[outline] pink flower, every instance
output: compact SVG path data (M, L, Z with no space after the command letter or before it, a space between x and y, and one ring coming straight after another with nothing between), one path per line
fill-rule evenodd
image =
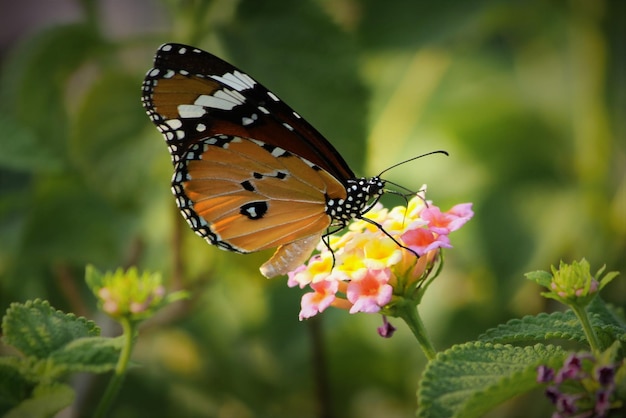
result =
M417 229L410 230L403 234L402 234L401 238L405 245L415 252L420 256L421 256L430 251L437 248L451 248L449 238L445 235L439 235L428 229L424 228L415 228Z
M288 287L300 286L302 289L310 280L306 282L300 278L307 273L307 266L303 264L295 270L288 273L288 279L287 283Z
M473 216L472 203L457 204L447 212L443 213L440 210L437 206L431 206L425 209L421 213L421 218L426 221L428 221L428 228L432 231L438 234L442 234L446 235L453 231L457 230L467 222Z
M301 301L301 310L299 316L300 320L306 319L324 311L335 299L335 295L338 289L339 282L335 280L331 281L324 280L315 283L311 283L310 286L314 291L303 295Z
M349 313L363 312L372 313L378 312L380 308L390 302L393 290L392 286L388 284L391 277L391 273L389 269L375 270L368 268L366 274L357 280L352 280L348 285L346 296L353 305Z

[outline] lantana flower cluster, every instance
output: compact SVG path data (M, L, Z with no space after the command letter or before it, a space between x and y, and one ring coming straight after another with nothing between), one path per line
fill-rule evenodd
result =
M440 260L439 252L443 248L451 248L449 234L464 225L473 215L471 203L459 204L444 212L425 199L425 188L410 200L407 205L387 209L378 203L364 216L372 223L362 219L354 221L344 235L330 235L318 247L319 253L311 258L307 263L289 274L288 286L309 287L312 291L303 295L301 302L300 320L312 317L331 306L347 310L351 313L364 312L369 313L386 312L397 298L415 298L415 291L421 281L428 277Z

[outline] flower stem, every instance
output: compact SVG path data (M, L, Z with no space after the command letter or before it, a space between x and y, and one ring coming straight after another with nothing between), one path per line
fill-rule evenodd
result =
M132 351L136 329L136 323L124 317L119 320L123 329L124 343L114 373L94 414L94 417L99 418L106 416L114 400L117 396L124 380L127 371L128 365Z
M596 334L590 322L589 317L585 308L576 304L569 305L577 317L581 324L584 332L592 350L596 353L600 353L601 349L600 343Z
M436 352L427 334L426 330L415 305L410 303L403 303L398 306L398 315L407 325L411 330L418 341L419 344L428 360L432 360L436 357Z

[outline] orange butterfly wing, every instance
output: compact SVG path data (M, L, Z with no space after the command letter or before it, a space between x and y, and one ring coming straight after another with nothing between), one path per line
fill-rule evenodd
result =
M277 147L269 147L261 141L223 135L204 140L193 146L177 164L173 185L174 192L178 197L178 205L193 229L211 243L232 251L246 253L277 247L315 235L319 235L330 226L332 219L326 212L326 198L345 198L345 187L325 171L303 159Z

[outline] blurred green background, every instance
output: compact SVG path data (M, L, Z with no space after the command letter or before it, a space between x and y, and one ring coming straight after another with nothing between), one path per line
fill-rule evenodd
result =
M459 202L474 202L475 218L453 236L444 271L429 291L420 309L438 350L475 338L484 330L512 318L560 308L539 297L539 288L523 278L523 273L585 256L594 270L606 263L609 270L626 271L626 3L620 0L402 1L347 0L71 1L43 2L31 0L4 5L0 33L0 309L15 301L46 297L55 307L97 320L107 336L119 331L99 312L82 279L87 262L103 270L132 265L163 273L171 289L188 288L194 297L144 324L134 358L142 366L132 370L113 416L245 417L413 417L417 384L425 359L406 327L394 320L400 331L388 341L375 334L380 316L327 310L317 321L298 322L300 290L287 288L285 278L264 280L257 268L272 252L242 256L213 249L189 230L175 207L169 188L172 169L164 141L145 115L140 102L140 84L159 44L171 41L193 44L227 59L270 88L327 136L360 175L373 175L402 159L438 149L447 149L451 157L431 156L386 172L386 178L415 190L428 183L429 197L444 210ZM88 416L103 380L81 375L75 379L79 397L75 413ZM546 400L517 399L493 416L527 416L548 407ZM617 279L603 296L617 305L626 306L626 285Z

